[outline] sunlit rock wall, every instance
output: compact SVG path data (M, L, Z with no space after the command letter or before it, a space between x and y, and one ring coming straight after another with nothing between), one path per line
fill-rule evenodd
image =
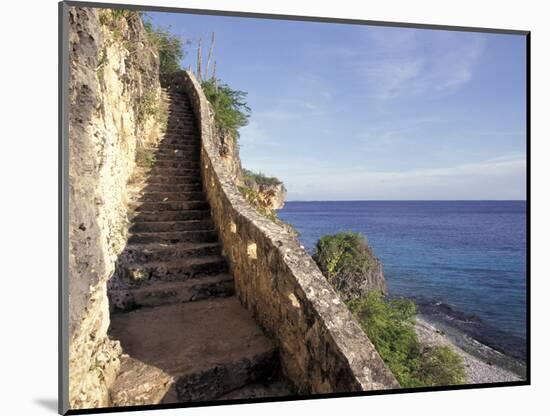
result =
M136 15L115 16L108 10L70 7L69 12L69 62L70 68L69 107L69 400L71 409L100 407L109 405L108 387L117 375L121 350L119 344L108 339L109 313L106 284L113 272L116 258L125 245L127 228L127 183L134 170L136 146L155 141L159 137L161 126L155 117L144 115L141 106L145 96L160 98L160 86L158 78L158 57L148 41L140 18Z

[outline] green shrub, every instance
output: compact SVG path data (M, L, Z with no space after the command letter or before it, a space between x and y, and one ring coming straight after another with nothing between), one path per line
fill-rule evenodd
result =
M449 347L441 346L422 348L414 329L416 306L412 301L405 299L394 299L386 301L381 292L373 291L363 298L347 302L348 306L359 322L365 332L402 387L411 387L434 386L461 384L465 382L465 373L462 359Z
M159 72L162 74L173 73L181 70L181 61L185 55L184 44L181 38L171 33L169 29L155 28L150 21L144 21L144 25L148 38L158 51L159 55Z
M260 172L256 173L246 169L243 169L243 179L246 185L250 187L254 187L255 185L262 186L260 185L274 186L282 184L282 181L275 177L270 177L265 175Z
M413 325L416 308L413 302L403 299L386 302L381 292L373 291L368 293L366 297L348 303L349 308L357 317L362 327L382 358L393 373L402 387L417 387L422 384L416 378L416 372L419 364L420 354L420 346Z
M230 133L236 138L238 137L238 129L248 124L249 115L251 110L247 105L245 99L247 93L242 91L232 89L226 84L222 84L218 85L218 80L211 79L202 82L202 87L206 97L214 110L214 118L217 127Z
M155 158L154 150L149 148L138 147L136 150L136 154L135 158L136 164L140 167L144 167L151 168L155 165L156 161L156 156Z
M371 265L372 260L363 236L359 233L349 232L344 232L336 234L324 236L317 242L313 256L314 260L330 283L339 291L345 288L347 280L364 276L368 271Z
M163 114L159 101L157 98L154 90L149 90L144 93L140 100L138 104L137 115L137 119L138 123L143 123L147 117L153 116L159 121L161 121Z
M424 351L417 374L417 378L422 381L423 385L428 386L442 386L464 384L466 380L465 371L461 357L456 354L449 346L437 346L428 348Z

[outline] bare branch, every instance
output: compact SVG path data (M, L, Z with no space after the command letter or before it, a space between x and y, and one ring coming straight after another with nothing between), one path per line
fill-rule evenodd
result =
M206 66L205 75L205 79L209 79L208 76L209 68L212 57L215 41L215 34L216 33L212 32L211 41Z

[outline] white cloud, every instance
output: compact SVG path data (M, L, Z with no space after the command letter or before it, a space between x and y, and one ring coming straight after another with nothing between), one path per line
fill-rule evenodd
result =
M427 47L419 48L418 35L412 32L394 28L383 34L379 30L375 30L371 33L369 47L361 60L355 59L349 62L350 66L355 67L359 73L365 80L369 88L374 89L376 98L382 102L388 101L399 97L435 93L451 93L467 83L473 78L475 67L484 49L483 39L479 36L471 34L457 42L457 37L466 35L444 33L433 37L433 41Z
M363 65L361 71L369 80L372 80L378 90L377 95L380 100L385 101L402 95L404 91L412 89L412 83L416 82L421 74L424 64L422 59L415 59L413 60L388 60L376 62L368 62Z

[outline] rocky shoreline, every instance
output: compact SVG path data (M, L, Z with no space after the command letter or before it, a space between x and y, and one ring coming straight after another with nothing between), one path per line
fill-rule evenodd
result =
M430 346L440 345L449 346L462 357L466 370L467 384L474 384L521 381L525 379L525 365L521 362L505 355L479 342L458 330L440 322L436 322L425 315L417 315L415 329L421 343Z

